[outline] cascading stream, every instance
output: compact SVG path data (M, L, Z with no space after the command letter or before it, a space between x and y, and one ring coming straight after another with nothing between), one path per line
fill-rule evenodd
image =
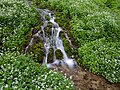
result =
M55 17L55 15L50 11L46 9L37 9L40 13L41 18L43 25L41 25L41 30L40 30L35 34L33 36L30 41L29 45L26 47L25 52L28 50L29 46L32 46L33 44L34 36L39 37L42 42L43 42L44 48L45 52L44 50L45 55L44 57L43 64L46 64L48 68L51 68L52 66L52 64L48 64L48 55L50 51L51 47L52 48L54 53L53 56L53 64L60 65L64 67L66 67L70 69L74 69L76 65L76 61L75 63L74 59L72 59L68 58L68 57L64 49L63 43L62 40L59 35L61 31L63 31L61 27L54 21ZM63 55L63 59L61 60L57 60L56 57L56 53L55 55L56 50L60 50L61 51ZM49 31L50 32L50 36L45 29L48 25L50 22L52 25L52 26ZM66 37L66 38L70 44L71 47L73 47L73 46L68 36L67 37L67 33L64 33Z

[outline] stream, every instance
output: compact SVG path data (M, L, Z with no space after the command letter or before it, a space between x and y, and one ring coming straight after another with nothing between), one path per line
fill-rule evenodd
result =
M44 51L45 55L43 61L42 65L43 63L43 65L46 64L48 68L54 68L53 65L51 65L53 64L58 65L59 65L65 68L74 69L77 64L76 64L75 60L68 57L66 52L65 52L62 40L60 36L60 32L64 30L59 26L60 25L56 22L55 21L55 16L53 12L47 9L37 9L37 10L39 13L41 18L40 20L42 21L42 25L40 26L41 28L38 32L33 35L28 45L25 49L25 52L27 52L28 48L33 45L33 41L35 38L33 37L37 37L40 38L40 39L42 42L44 46ZM48 63L48 54L50 53L50 49L53 49L53 62L52 64L51 63ZM63 55L63 59L62 60L58 60L56 56L56 51L59 50L60 50ZM70 39L69 38L66 32L64 32L65 36L71 47L72 48L73 46ZM51 27L48 28L50 29L45 29L50 25L51 23ZM62 58L62 55L61 56Z

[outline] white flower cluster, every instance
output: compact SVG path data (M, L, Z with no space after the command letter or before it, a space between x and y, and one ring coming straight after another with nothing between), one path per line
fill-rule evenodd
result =
M28 60L29 61L25 61L29 58L24 56L26 55L24 55L16 54L19 56L17 56L13 54L6 53L6 54L1 56L0 59L0 66L1 70L0 75L0 90L9 89L9 88L17 90L22 89L27 89L34 90L32 89L43 90L61 90L63 88L66 90L74 90L73 87L73 83L68 80L68 78L64 77L65 76L59 74L58 72L51 70L50 70L46 67L42 68L44 67L37 67L35 62Z
M35 13L34 13L32 8L30 7L26 1L27 0L0 0L0 21L1 19L0 26L0 37L3 45L2 50L5 51L11 48L11 50L19 49L15 46L18 44L21 44L23 42L24 38L23 34L27 31L28 31L31 26L28 24L34 24L35 21L33 21L35 17Z
M28 4L24 2L22 1L24 0L17 1L19 0L4 0L0 1L1 6L0 9L1 13L0 11L0 16L3 17L14 17L12 16L17 17L17 15L14 15L20 10L22 11L18 13L20 14L18 15L22 16L26 16L27 15L26 12L28 12L30 9ZM28 11L26 11L27 8Z

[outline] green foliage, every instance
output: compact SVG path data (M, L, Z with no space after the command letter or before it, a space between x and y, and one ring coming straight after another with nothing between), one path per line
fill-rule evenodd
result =
M33 61L30 56L23 54L21 54L17 52L18 53L6 53L0 56L0 89L3 90L13 90L11 89L20 90L28 90L32 89L37 90L41 89L46 90L46 89L59 90L74 90L73 84L66 78L62 75L55 71L47 69L45 66L41 66Z
M36 21L35 16L36 16L35 11L35 9L29 6L27 2L24 0L0 0L0 39L1 43L0 46L3 51L12 50L12 51L17 49L22 45L23 45L25 41L24 36L30 29L30 28L34 26L36 22L34 21Z
M68 6L64 4L68 4L66 3L60 3L62 6L58 7L60 6L56 4L60 4L59 3L59 1L53 0L54 1L46 0L47 1L43 0L33 0L34 4L38 4L37 5L36 7L41 8L45 9L43 8L48 8L55 13L56 19L55 17L55 21L61 26L64 31L67 31L67 33L71 33L69 32L70 30L69 31L70 27L70 22L69 21L71 17L69 17L69 10L68 12L65 10ZM67 41L63 32L61 32L60 35L60 37L62 37L63 42L65 49L65 51L73 50L71 48L68 41ZM57 58L61 59L63 57L61 55L63 54L58 51L57 53L56 51ZM73 52L73 51L69 52L67 52L67 53L69 57L72 56ZM50 57L53 57L50 55L53 55L53 53L49 53L49 57L51 58L48 58L52 60L54 59ZM42 54L40 55L38 52L36 55L38 56L38 53L40 57ZM36 52L34 48L34 54ZM73 36L69 34L68 36ZM64 10L64 12L61 11ZM58 6L55 6L56 5Z
M49 0L45 2L42 1L44 0L40 0L39 2L41 3L40 8L50 8L51 10L55 10L59 18L58 18L55 20L60 19L58 22L62 19L62 21L65 23L63 24L62 25L60 21L61 26L65 28L65 26L70 28L72 29L71 32L80 46L85 43L88 42L104 37L107 37L108 40L113 41L119 40L120 34L120 22L119 20L120 18L117 13L113 13L109 8L105 7L106 0L84 0L86 1L80 0L63 0L65 1L59 0ZM38 0L37 2L38 4ZM102 8L101 6L102 4ZM64 17L64 21L63 19Z
M120 42L109 42L103 38L103 39L93 41L93 42L88 43L84 44L80 49L79 47L79 52L80 60L79 58L78 62L83 64L83 66L87 68L91 71L95 73L97 73L105 77L108 81L113 82L120 82Z
M0 88L2 90L2 89L7 90L18 89L22 90L33 89L37 90L41 89L46 90L46 89L59 90L74 90L73 84L69 80L59 73L58 72L47 69L47 67L43 66L41 66L33 61L39 61L35 59L36 57L35 55L34 59L36 60L32 60L31 57L33 58L33 56L29 56L24 54L20 54L20 53L15 51L19 50L27 42L26 39L29 39L31 35L32 34L27 32L31 32L31 28L34 27L37 22L36 10L32 7L30 7L26 1L27 0L0 0L0 44ZM42 44L41 43L37 43L34 47L30 48L36 50L33 50L34 54L34 55L38 54L40 59L43 55L40 53L44 53L40 49L42 48Z
M119 62L120 56L119 58L120 47L118 42L120 41L120 25L119 18L116 13L114 13L107 8L105 10L102 8L94 5L95 4L91 4L91 7L90 6L86 5L88 6L90 10L89 11L85 11L88 10L88 9L82 6L78 7L81 8L83 11L83 15L81 16L78 16L78 15L71 20L72 30L74 37L77 41L79 46L81 46L78 51L79 53L80 58L78 61L79 65L81 63L92 72L97 73L103 76L109 81L113 83L116 82L120 82L120 70L119 72L120 66L120 60ZM107 40L99 40L104 37ZM92 7L92 5L96 6L93 8L95 9L90 8ZM81 12L82 11L78 12L81 13ZM81 17L83 16L84 14L84 17ZM105 43L106 42L108 43Z
M74 20L71 21L71 24L73 28L72 27L72 32L75 38L79 44L81 47L81 45L91 41L93 41L97 39L99 39L103 37L107 37L105 38L109 41L119 41L120 39L120 28L118 20L120 18L118 18L110 12L108 11L102 11L98 10L100 11L93 11L93 13L89 13L83 17L81 18L76 17L72 19Z
M59 22L60 21L61 28L62 26L65 28L69 27L69 30L73 36L77 43L79 47L78 53L79 53L78 61L79 65L81 63L92 72L97 73L103 76L108 80L113 83L116 82L120 82L120 66L119 62L120 56L119 58L120 52L120 48L119 44L120 38L120 16L119 9L120 5L119 0L63 0L45 0L47 1L41 0L32 0L37 4L41 4L37 6L41 8L48 8L51 10L55 10L56 15L58 15L57 19L55 19ZM66 51L69 52L69 51L70 50Z
M112 83L116 82L120 82L120 42L119 44L120 38L120 15L119 11L120 9L120 5L119 0L63 0L33 0L35 5L36 4L41 8L49 8L50 10L54 10L57 17L56 20L64 30L68 30L70 34L76 41L79 47L78 51L79 55L78 64L82 64L91 71L95 73L99 74L103 76ZM39 65L32 61L29 56L23 55L18 54L20 53L6 53L2 55L3 52L8 50L12 51L19 50L21 46L25 43L25 36L30 29L35 26L36 21L36 10L28 5L27 0L0 0L0 55L1 53L0 60L0 89L24 89L37 89L41 88L45 89L47 88L55 90L59 90L63 89L67 90L74 89L71 83L61 75L53 71L49 70L45 67L39 67ZM30 49L34 49L33 52L40 57L42 56L42 51L40 51L42 45L39 43ZM66 51L71 53L69 47L65 46ZM64 39L64 45L68 45L68 42Z
M120 0L106 0L105 5L110 8L113 9L120 9Z

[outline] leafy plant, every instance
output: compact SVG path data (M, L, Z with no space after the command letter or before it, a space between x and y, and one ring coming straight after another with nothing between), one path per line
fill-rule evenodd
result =
M76 17L75 16L71 22L72 28L72 32L79 45L81 46L81 45L86 43L89 42L105 37L107 37L105 38L109 41L119 41L120 39L119 37L120 33L118 18L115 15L108 11L102 11L102 8L100 12L100 9L99 11L95 10L97 11L91 11L93 12L89 13L83 17L82 18Z
M33 89L37 90L42 89L47 90L45 89L60 90L62 89L67 90L74 90L74 88L73 84L69 80L59 73L53 70L49 70L47 67L43 66L41 66L33 61L30 56L23 54L18 53L20 52L16 52L12 53L6 53L0 56L0 88L1 90L8 89L6 90L17 89L22 89L26 90L29 89Z
M35 24L36 23L36 19L35 15L36 17L35 9L29 6L29 4L24 0L0 0L0 39L1 43L0 45L2 52L9 50L14 51L14 50L18 50L20 49L19 47L23 45L25 41L24 36Z
M56 20L60 21L61 26L63 26L65 28L69 27L69 34L70 32L72 36L78 45L79 48L78 53L79 53L78 60L78 64L82 64L91 71L95 73L97 73L103 76L108 80L113 83L116 82L120 82L120 73L119 68L120 70L119 63L119 51L120 45L119 47L120 35L120 21L119 4L119 0L113 0L115 1L109 0L63 0L46 0L48 1L40 0L32 0L41 8L49 8L50 10L54 10L55 12L58 17ZM60 19L63 18L64 18L64 20ZM66 52L70 52L69 50ZM39 3L40 5L40 6L38 5Z
M103 76L109 81L113 83L114 82L120 82L120 42L108 42L105 38L97 40L96 40L92 42L84 44L85 45L78 49L80 58L78 61L80 64L82 63L84 67L85 67L91 71L95 73L99 74Z
M36 15L36 11L33 7L29 6L28 2L25 0L0 0L0 43L0 84L0 88L1 90L5 89L9 90L14 89L22 90L33 89L37 90L42 89L47 90L45 89L54 90L62 90L60 89L67 90L73 90L75 89L72 82L59 73L53 70L49 70L48 68L44 66L40 66L39 64L34 62L36 60L32 60L31 57L33 58L34 57L24 54L20 54L18 51L25 42L25 35L29 32L27 31L31 31L31 28L35 26L37 20ZM34 47L35 48L38 46ZM37 48L36 51L38 50Z
M113 0L115 1L111 0L106 0L105 5L110 8L113 9L120 9L120 1L118 0Z

